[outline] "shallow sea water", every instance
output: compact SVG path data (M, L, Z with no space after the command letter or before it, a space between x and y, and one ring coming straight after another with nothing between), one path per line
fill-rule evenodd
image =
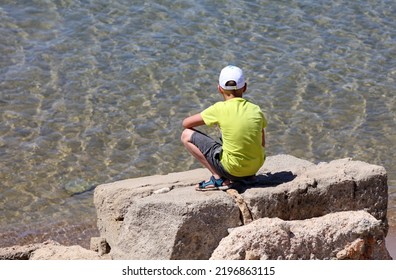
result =
M396 120L396 2L392 0L335 1L313 0L273 1L176 1L40 0L30 1L0 0L0 225L1 247L52 237L66 243L83 232L88 237L95 232L96 215L92 198L95 185L128 178L182 171L200 167L185 151L179 141L182 119L205 108L220 98L216 91L218 72L229 63L243 67L249 85L246 97L261 106L269 122L267 130L267 155L285 153L316 162L348 157L384 166L387 170L389 181L389 222L396 226L396 166L395 162Z

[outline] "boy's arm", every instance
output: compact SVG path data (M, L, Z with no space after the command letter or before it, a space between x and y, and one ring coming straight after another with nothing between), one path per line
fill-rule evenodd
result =
M183 120L182 124L184 128L193 128L197 126L204 125L205 123L200 113L199 113L192 116L188 117Z
M262 131L262 146L265 147L265 132L263 128Z

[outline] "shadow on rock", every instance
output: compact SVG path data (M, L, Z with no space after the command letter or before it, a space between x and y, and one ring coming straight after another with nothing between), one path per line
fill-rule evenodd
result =
M260 188L271 187L275 186L292 181L298 176L289 171L283 171L281 172L271 173L271 172L255 176L250 179L238 181L234 183L229 187L236 190L240 193L244 193L247 189L256 188Z

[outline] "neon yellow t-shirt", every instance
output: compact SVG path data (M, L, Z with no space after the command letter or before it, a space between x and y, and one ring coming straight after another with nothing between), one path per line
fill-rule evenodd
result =
M204 110L201 115L206 125L211 126L217 124L221 128L223 143L223 149L221 162L226 171L232 175L237 177L241 177L255 175L263 164L265 159L265 150L262 146L262 129L266 127L267 122L259 106L256 105L242 98L233 98L226 101L218 102Z

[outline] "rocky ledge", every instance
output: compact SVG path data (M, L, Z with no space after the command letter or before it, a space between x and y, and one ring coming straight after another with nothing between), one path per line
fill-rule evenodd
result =
M234 184L228 191L196 192L193 185L210 175L205 169L125 180L99 186L95 189L94 198L97 214L100 237L92 238L90 251L77 246L68 247L52 242L0 249L0 259L143 259L147 260L188 259L391 259L385 245L385 238L388 230L387 211L388 192L386 171L383 167L349 159L342 159L316 164L288 155L276 155L268 158L254 180Z

